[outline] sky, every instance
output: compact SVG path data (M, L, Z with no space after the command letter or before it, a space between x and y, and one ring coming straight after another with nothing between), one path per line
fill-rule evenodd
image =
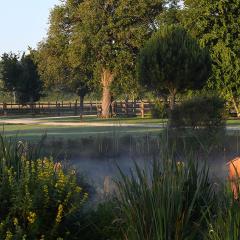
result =
M48 27L48 20L50 11L54 6L60 2L59 0L0 0L0 56L5 52L9 52L20 53L27 50L29 46L33 48L36 48L38 42L40 42L46 35Z

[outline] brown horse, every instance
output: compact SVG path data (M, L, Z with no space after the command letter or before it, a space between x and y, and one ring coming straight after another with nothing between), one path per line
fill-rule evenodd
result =
M234 198L237 199L239 198L239 194L240 178L240 157L238 157L232 160L227 163L229 170L229 180L231 185L231 189L234 195Z

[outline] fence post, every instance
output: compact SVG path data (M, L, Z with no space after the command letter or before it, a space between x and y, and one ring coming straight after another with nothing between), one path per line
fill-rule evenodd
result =
M144 105L144 101L141 101L141 117L144 118L145 112Z
M58 103L58 116L62 115L61 114L60 111L61 113L61 105L62 104Z
M92 105L92 100L90 100L90 114L92 114L93 104Z
M56 116L57 114L57 110L58 112L57 107L58 109L58 104L56 100L55 106L56 110Z
M31 102L30 105L32 116L34 115L33 104L35 103Z
M114 102L113 100L111 104L112 110L112 114L113 116L117 116L117 102L115 99Z
M7 116L7 105L4 101L3 106L3 112L4 116Z
M77 114L77 99L75 102L75 106L74 111L75 117Z
M128 101L129 100L125 99L124 107L125 115L128 116Z
M51 113L50 108L50 102L48 102L48 113L50 114Z
M136 102L135 97L132 102L132 111L135 116L136 110Z
M97 117L100 118L101 118L102 110L101 101L99 105L98 101L96 101Z

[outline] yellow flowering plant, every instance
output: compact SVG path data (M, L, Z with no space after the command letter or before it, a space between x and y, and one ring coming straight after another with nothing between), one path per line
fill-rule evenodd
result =
M44 158L38 159L30 158L28 154L18 147L18 143L12 141L10 145L8 140L0 136L0 228L0 239L74 239L71 235L71 229L68 228L72 223L72 219L79 213L88 198L87 194L78 183L77 172L70 169L64 169L59 162L56 164L52 158Z

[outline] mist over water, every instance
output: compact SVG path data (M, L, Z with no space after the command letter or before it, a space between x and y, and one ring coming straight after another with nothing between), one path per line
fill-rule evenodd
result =
M112 188L112 183L120 176L119 168L125 174L129 175L134 168L136 163L141 169L145 169L150 172L153 160L160 160L163 155L163 148L166 148L166 140L159 136L146 135L139 137L128 136L120 137L106 137L102 136L90 137L85 139L73 140L69 141L55 140L47 144L49 152L59 152L60 148L62 154L57 155L59 160L68 159L69 163L74 166L87 181L91 185L97 189L104 191L105 185L110 185L106 188ZM215 180L223 181L227 178L228 174L227 162L238 156L239 151L238 136L221 136L221 137L215 141L205 144L207 140L203 139L202 143L193 139L184 139L184 143L180 138L168 144L168 154L177 161L186 161L187 158L198 162L200 166L207 162L211 178Z

